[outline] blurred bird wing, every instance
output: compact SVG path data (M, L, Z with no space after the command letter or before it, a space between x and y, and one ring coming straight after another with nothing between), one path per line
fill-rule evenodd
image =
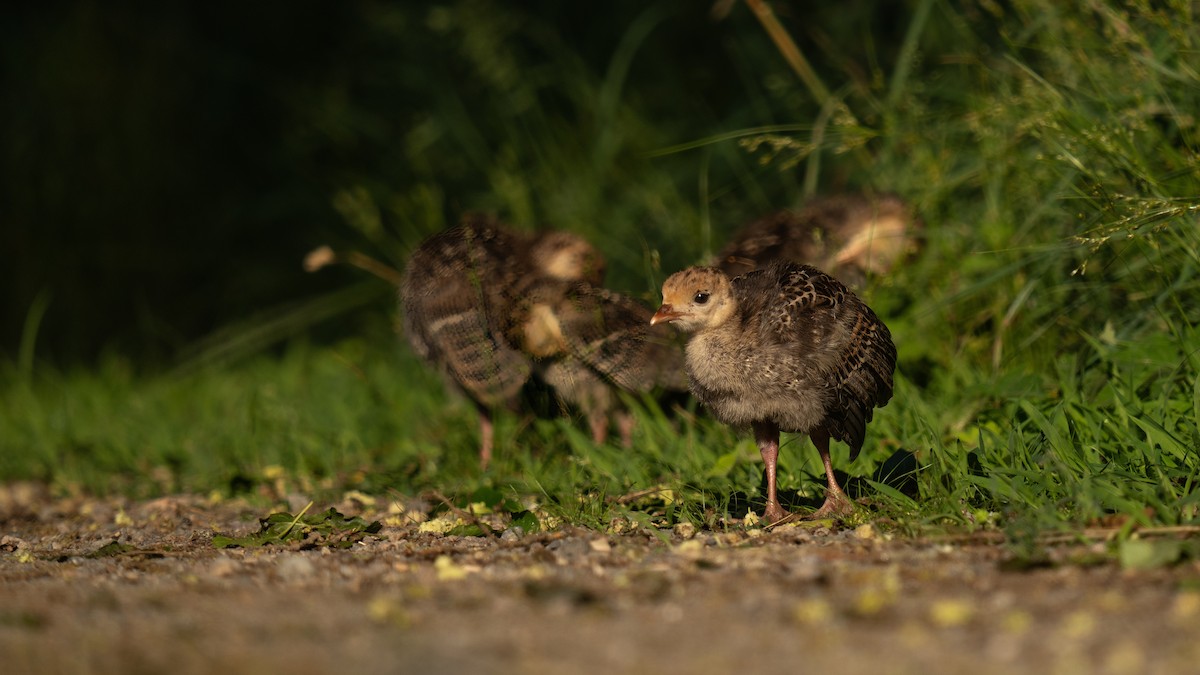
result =
M648 391L656 387L686 389L682 347L666 326L650 326L651 310L628 297L599 287L578 283L568 287L557 305L556 314L564 343L571 354L626 391Z
M784 210L769 214L746 224L739 229L718 255L714 265L732 277L756 269L762 268L777 260L789 260L808 261L815 255L816 234L809 223L793 212Z
M516 396L531 374L531 364L521 352L511 347L500 333L491 329L484 313L477 308L470 308L459 313L442 317L430 329L429 333L433 335L445 366L457 382L482 403L489 406L504 405Z
M503 405L513 398L528 379L532 368L527 358L508 343L497 320L486 282L487 271L474 264L466 264L463 269L451 269L434 265L411 267L401 294L405 312L404 322L409 340L418 354L441 365L455 382L485 407Z

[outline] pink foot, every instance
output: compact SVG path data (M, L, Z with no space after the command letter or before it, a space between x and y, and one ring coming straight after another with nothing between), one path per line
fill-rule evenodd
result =
M768 502L764 511L763 518L764 523L768 525L775 525L790 519L795 515L783 509L777 501Z
M855 509L854 504L841 491L834 493L829 493L823 505L816 511L803 517L806 520L840 519L853 513Z

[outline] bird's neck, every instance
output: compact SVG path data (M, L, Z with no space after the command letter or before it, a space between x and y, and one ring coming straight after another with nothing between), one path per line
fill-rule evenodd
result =
M736 300L730 297L722 301L721 304L714 308L701 330L701 331L714 330L719 330L727 326L730 320L734 318L738 308L738 304Z

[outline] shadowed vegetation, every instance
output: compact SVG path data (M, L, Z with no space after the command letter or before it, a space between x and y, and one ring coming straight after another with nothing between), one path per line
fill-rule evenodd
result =
M1195 524L1200 506L1200 275L1197 37L1193 3L1092 2L1053 8L1037 2L908 1L875 16L873 3L849 3L796 16L779 2L765 24L742 2L717 21L691 2L620 3L591 27L598 37L575 39L581 17L565 9L519 10L480 0L424 9L360 3L347 10L346 44L362 49L330 57L322 76L288 88L280 156L298 157L327 215L287 242L297 271L304 248L326 243L367 253L399 268L416 244L469 210L490 211L524 229L553 225L588 236L609 258L609 286L653 303L665 275L709 256L740 223L813 194L852 189L893 190L913 204L926 223L922 251L887 278L871 280L862 294L892 331L900 355L895 396L869 426L863 455L852 465L838 443L833 454L877 512L908 532L929 527L1002 527L1014 535L1101 522ZM438 379L396 339L394 294L387 283L342 270L316 275L329 285L268 312L217 317L229 327L172 354L171 368L147 368L132 350L109 349L91 365L53 365L38 358L44 302L25 303L24 336L0 370L0 478L45 480L63 490L267 492L472 493L483 487L540 504L571 523L604 528L618 518L645 525L713 524L762 504L760 464L753 442L689 409L639 404L633 449L591 443L581 419L500 417L493 469L479 473L472 408L445 395ZM820 503L821 467L809 442L784 439L779 484L799 504ZM786 56L794 46L814 70L802 78ZM914 487L885 473L919 467Z

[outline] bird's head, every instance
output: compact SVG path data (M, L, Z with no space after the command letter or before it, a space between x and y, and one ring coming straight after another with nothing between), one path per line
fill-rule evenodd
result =
M851 267L873 275L882 275L888 273L893 265L916 250L918 242L917 235L922 226L920 219L915 217L905 203L897 197L882 197L878 201L866 202L858 209L851 212L854 217L846 220L842 225L842 231L838 234L845 242L832 258L838 266Z
M563 281L583 281L599 286L603 279L606 265L603 256L586 240L574 234L560 231L551 231L539 235L531 245L530 254L537 268L549 277Z
M729 277L718 269L711 267L693 267L674 274L663 283L663 303L651 320L652 325L671 321L682 330L690 332L719 325L731 317L737 307Z

